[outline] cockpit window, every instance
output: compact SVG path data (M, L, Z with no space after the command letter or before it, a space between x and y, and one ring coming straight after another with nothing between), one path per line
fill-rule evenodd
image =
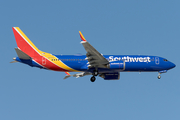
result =
M169 61L167 59L163 59L163 61Z

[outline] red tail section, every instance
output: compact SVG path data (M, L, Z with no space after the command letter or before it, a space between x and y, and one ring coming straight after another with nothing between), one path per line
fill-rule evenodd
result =
M58 59L57 57L49 53L44 52L39 50L30 40L21 30L19 27L14 27L12 28L14 33L14 34L18 48L27 55L26 57L28 56L32 58L34 62L35 61L38 64L45 68L57 71L76 71L76 70L71 68L65 64L61 61L60 60L56 61L53 61L53 59Z
M36 56L34 55L40 54L41 51L33 44L27 36L23 33L19 27L13 27L13 29L12 27L13 31L16 41L18 48L25 53L31 57Z

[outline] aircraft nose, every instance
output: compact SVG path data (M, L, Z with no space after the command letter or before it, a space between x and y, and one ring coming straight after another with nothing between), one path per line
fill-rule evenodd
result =
M177 66L173 63L171 62L170 62L170 68L173 68Z

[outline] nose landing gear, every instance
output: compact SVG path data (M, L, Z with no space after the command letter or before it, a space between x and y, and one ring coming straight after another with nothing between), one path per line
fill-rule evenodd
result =
M160 79L161 77L159 74L157 78Z
M166 73L167 71L168 70L163 70L158 72L158 77L156 78L160 79L162 77L160 76L162 73Z
M161 77L161 73L159 71L158 76L157 78L160 79Z

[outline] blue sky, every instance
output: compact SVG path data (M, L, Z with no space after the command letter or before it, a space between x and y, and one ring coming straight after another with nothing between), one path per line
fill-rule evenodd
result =
M149 1L139 0L135 1L131 0L125 1L116 0L112 1L104 0L93 0L89 1L85 0L73 0L65 1L59 0L43 1L33 0L29 1L19 0L4 0L0 2L1 27L0 34L1 69L0 90L0 119L3 120L47 120L51 119L56 120L71 120L75 119L80 120L93 120L100 119L107 120L111 119L116 120L161 120L180 120L180 94L179 67L180 53L180 13L179 0L153 0ZM55 54L66 54L71 55L80 53L85 54L86 52L80 43L80 39L78 31L81 31L85 37L100 53L107 54L125 54L132 55L136 54L149 55L154 55L164 57L176 64L175 68L162 75L161 81L157 79L158 73L120 73L121 77L119 81L105 81L99 77L94 83L90 83L90 75L79 79L71 78L63 80L65 73L43 70L32 68L26 65L18 63L10 64L12 58L17 56L14 49L16 44L12 30L12 27L20 27L23 31L39 49Z

